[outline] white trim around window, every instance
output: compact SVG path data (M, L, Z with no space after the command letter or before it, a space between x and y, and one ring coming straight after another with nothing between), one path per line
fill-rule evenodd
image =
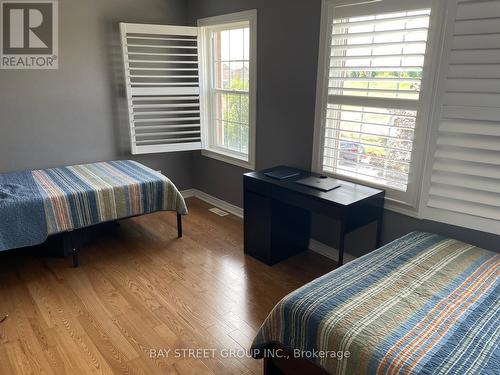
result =
M442 22L445 8L440 0L384 0L373 2L330 0L323 0L318 71L314 143L312 167L313 171L385 189L386 193L386 208L412 216L417 216L428 131L430 122L437 69L442 48ZM324 164L328 109L338 117L342 111L342 105L361 106L364 114L366 107L395 108L392 104L417 111L414 128L414 135L406 191L365 179L361 176L347 176L343 173L325 170ZM337 53L341 46L345 44L345 53L362 62L363 56L363 48L372 48L373 42L346 40L353 36L346 33L345 41L333 40L334 20L342 36L342 23L348 19L349 27L365 26L371 23L377 24L385 21L382 16L380 21L364 17L385 13L393 13L402 12L400 16L394 13L395 21L410 16L413 10L430 9L431 12L426 42L424 63L421 68L420 93L418 100L398 100L402 93L407 95L409 90L401 90L399 84L396 90L380 90L389 95L394 94L394 99L387 100L386 95L379 95L376 85L368 85L365 89L355 88L358 83L345 86L345 81L400 81L400 78L384 78L380 80L355 78L344 79L344 75L334 74L332 92L332 71L339 65L345 70L362 70L342 67L337 61L347 60L346 56ZM389 38L387 43L380 39L375 42L375 48L384 48L396 43ZM386 160L387 156L374 155L368 158ZM332 111L332 96L336 105L337 110ZM360 28L362 36L374 33L366 32ZM401 59L406 58L405 53L402 48ZM390 133L384 137L394 138L394 134ZM338 141L337 147L340 151L343 146ZM356 44L363 43L352 48L351 43ZM416 42L411 42L407 45L415 46ZM353 131L364 133L360 128ZM336 138L342 138L337 134L333 133ZM388 28L390 34L396 32ZM330 71L330 63L335 63ZM376 36L384 32L375 32ZM370 54L378 55L373 50ZM418 15L413 18L425 17ZM404 12L410 12L405 17ZM355 160L354 164L362 162Z
M257 10L246 11L207 18L198 20L200 47L199 59L200 65L200 75L202 126L204 130L202 141L202 155L251 170L255 169L256 119L257 69ZM249 27L249 56L243 60L248 63L248 86L239 91L231 88L227 90L215 84L215 64L213 35L218 32ZM217 121L222 122L216 115L217 110L216 97L224 94L236 96L240 96L240 104L242 99L248 97L248 144L240 145L240 150L222 145L217 134ZM240 120L244 117L240 114Z

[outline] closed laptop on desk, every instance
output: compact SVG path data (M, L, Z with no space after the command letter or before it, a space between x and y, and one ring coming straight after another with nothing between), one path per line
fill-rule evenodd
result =
M312 176L296 181L296 183L299 184L317 189L326 192L337 188L341 186L338 180L333 179L326 177L317 177Z

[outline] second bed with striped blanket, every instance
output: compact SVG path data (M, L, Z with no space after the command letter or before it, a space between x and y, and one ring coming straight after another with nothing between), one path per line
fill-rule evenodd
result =
M112 161L33 171L33 176L43 197L48 231L49 235L89 226L114 220L166 210L173 210L183 215L188 212L183 198L173 183L166 177L135 161Z
M500 367L500 293L499 278L500 254L481 249L458 241L427 233L414 232L346 265L314 281L285 297L273 310L263 325L254 342L255 357L261 356L262 350L276 344L300 354L318 352L326 353L341 352L342 356L311 357L314 363L333 374L495 374Z
M0 251L39 244L45 241L49 235L70 231L110 221L161 211L175 211L182 215L188 214L184 199L173 183L165 176L135 161L111 161L97 163L6 174L0 174Z

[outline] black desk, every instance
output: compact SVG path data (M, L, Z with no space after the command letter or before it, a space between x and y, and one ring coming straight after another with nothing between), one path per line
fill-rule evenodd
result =
M343 264L345 235L372 222L377 222L377 233L376 244L380 245L381 228L385 191L345 181L340 181L341 187L325 192L295 183L295 181L314 174L299 170L300 176L294 177L284 180L273 179L264 175L264 171L244 174L244 252L270 265L274 264L307 249L309 244L312 212L340 221L339 242L339 265Z

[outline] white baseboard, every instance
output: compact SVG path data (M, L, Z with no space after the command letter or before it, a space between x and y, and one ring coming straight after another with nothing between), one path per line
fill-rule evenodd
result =
M196 189L189 189L181 192L184 198L195 197L208 203L213 205L238 217L243 218L243 208L236 206L218 198Z
M236 206L197 189L187 189L187 190L180 191L184 198L195 197L208 203L213 205L238 217L243 218L243 208ZM339 254L338 250L314 239L310 239L309 246L310 250L335 261L338 261ZM348 262L357 258L349 253L344 253L344 262Z
M335 261L338 261L339 254L338 250L314 239L310 239L309 244L309 248L310 250ZM347 263L357 258L349 253L344 252L344 263Z
M186 189L188 190L184 190L180 191L181 195L185 198L194 197L196 193L197 190L195 189Z

